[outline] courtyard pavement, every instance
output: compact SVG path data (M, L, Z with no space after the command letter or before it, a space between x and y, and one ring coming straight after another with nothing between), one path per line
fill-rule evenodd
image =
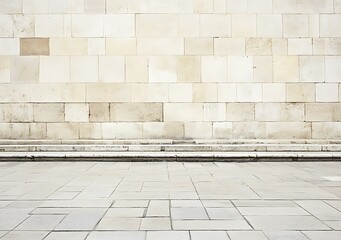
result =
M0 238L4 240L126 240L284 240L341 240L341 162L284 163L225 163L217 162L199 163L161 162L157 163L145 162L116 162L0 162Z

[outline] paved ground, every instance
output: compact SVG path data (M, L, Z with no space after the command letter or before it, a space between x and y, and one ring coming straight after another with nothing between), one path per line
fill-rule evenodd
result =
M30 163L0 162L0 233L1 239L30 240L145 240L266 240L301 240L306 239L341 240L341 163L180 163L96 163L92 162Z

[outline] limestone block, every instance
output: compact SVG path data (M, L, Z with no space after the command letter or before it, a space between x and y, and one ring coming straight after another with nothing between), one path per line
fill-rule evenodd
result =
M0 56L0 83L9 83L10 81L10 57Z
M184 40L181 38L138 38L137 41L137 51L138 55L183 55L184 53Z
M148 13L149 4L149 0L128 0L130 1L124 0L106 0L106 9L107 13Z
M33 104L23 103L14 103L12 104L5 104L3 105L4 119L5 122L32 122L33 120Z
M202 82L227 82L228 78L228 59L227 57L219 56L204 56L201 58L202 68Z
M231 139L233 135L232 124L231 122L214 122L213 125L213 138L218 139Z
M233 15L232 16L232 37L255 37L257 33L257 23L256 14L235 14Z
M194 13L213 13L214 11L214 0L194 0Z
M272 39L268 38L247 38L246 41L246 54L249 55L272 55Z
M108 14L104 16L104 36L107 37L134 37L135 35L135 16L132 14Z
M139 37L176 37L177 35L177 15L173 14L140 14L136 15L136 36Z
M90 113L89 119L90 117L90 122L109 122L109 103L90 103L90 110L89 115Z
M341 20L341 14L321 14L320 17L320 37L341 37L341 27L339 23Z
M311 123L295 122L270 122L266 123L266 137L272 139L310 139L311 137L311 127L312 129Z
M29 126L29 138L32 139L46 139L47 137L47 124L45 123L30 123Z
M0 13L21 13L22 11L22 1L24 0L10 0L12 1L4 0L0 0Z
M102 138L105 139L115 139L116 137L116 123L102 123Z
M64 102L85 102L86 97L85 96L85 85L83 84L67 83L61 85L61 101Z
M30 85L28 84L21 84L23 83L15 84L8 84L4 83L6 84L0 84L0 102L4 103L9 102L29 102L30 94Z
M288 53L288 49L287 44L288 46L287 39L279 38L273 38L272 41L272 54L275 55L279 55L279 56L283 55L287 55Z
M341 0L334 0L334 12L337 13L341 13Z
M163 83L170 82L176 82L177 80L177 58L174 56L154 56L149 58L149 82L159 82Z
M102 82L124 82L125 78L125 60L123 56L102 56L104 57L99 57L99 81Z
M78 56L87 55L87 44L88 42L86 38L50 38L50 53L51 55L72 56Z
M251 13L272 13L272 0L248 0L247 5L248 3L248 12Z
M14 83L31 83L38 82L39 80L39 57L34 56L29 56L25 57L12 57L11 60L11 82Z
M321 123L315 122L317 123L312 123L312 138L315 139L340 139L341 137L341 123L339 122L325 122Z
M98 57L90 56L72 56L70 62L71 60L70 69L71 73L70 80L72 82L98 82Z
M177 16L178 29L177 33L179 37L199 37L199 31L200 33L199 24L199 15L197 14L180 14L178 15Z
M248 5L248 0L226 0L227 9L227 13L246 13L247 11Z
M106 1L104 0L85 0L85 12L88 13L105 13L106 11Z
M218 83L218 102L235 102L237 99L237 95L236 84L232 83Z
M14 30L13 28L14 33L14 37L34 37L35 35L35 16L33 15L28 14L20 15L22 14L17 14L13 16L14 22Z
M165 103L164 106L164 120L165 122L174 121L182 121L186 122L191 121L202 121L203 119L203 104L199 103Z
M286 122L295 122L304 121L304 117L305 111L304 104L298 103L256 103L255 110L255 120L257 121Z
M301 57L300 58L300 82L324 82L325 78L324 80L325 64L324 57L314 56L303 56Z
M336 83L319 83L321 84L316 84L316 102L338 102L339 98L338 93L339 95L338 88L338 84Z
M241 56L245 55L245 38L214 38L214 54L217 55L227 55L231 56L232 55Z
M100 55L105 55L106 47L106 45L105 40L107 39L101 38L89 38L88 41L88 55L95 55L93 56Z
M76 15L72 15L72 36L75 37L103 37L103 28L104 30L103 16L101 15L96 15L94 14L88 15L74 14Z
M341 55L341 39L339 38L314 38L313 41L313 54L316 55Z
M339 56L326 56L325 59L325 81L328 82L335 82L340 83L341 81L341 57Z
M162 139L180 139L184 137L184 128L183 123L179 122L147 122L143 123L143 138L146 139L153 139L157 138Z
M66 104L65 105L65 121L68 122L89 122L89 104L85 103L68 103Z
M253 59L253 81L256 82L273 82L273 58L270 56L254 56Z
M14 23L13 25L14 19L13 21L13 16L8 14L0 14L0 37L13 37L14 33L13 29L14 29L13 27Z
M64 16L61 14L50 14L52 15L38 14L40 15L35 15L35 37L63 37L64 35ZM48 1L44 0L42 1L46 2Z
M185 54L188 55L208 55L213 54L213 38L185 38Z
M149 80L149 66L148 57L142 56L128 56L124 59L126 59L126 79L125 77L126 82L148 82Z
M149 8L150 12L165 13L192 13L193 11L193 0L175 0L171 1L167 0L149 0Z
M303 12L312 13L333 13L333 0L322 0L324 1L316 0L299 0L298 3L298 7L300 12L305 13Z
M47 138L50 139L59 139L63 140L72 139L79 139L79 124L77 123L47 123Z
M204 121L225 121L226 119L226 104L224 103L205 103L204 106Z
M127 84L119 83L99 83L95 84L87 84L86 87L86 100L89 102L130 102L131 98L131 86Z
M279 0L273 0L273 12L278 13L295 13L299 12L298 7L298 1L296 0L285 0L287 1Z
M84 13L85 7L84 0L68 0L68 9L69 13Z
M286 84L286 101L289 102L314 102L315 100L315 86L314 84L306 83L289 83L291 84Z
M204 15L200 15L200 36L203 37L230 37L231 35L231 16L229 15L217 14L202 14Z
M233 125L233 138L236 139L264 139L266 135L266 123L258 122L234 122Z
M56 83L36 83L30 85L30 101L38 103L42 102L46 103L51 102L61 102L62 96L62 92L61 85Z
M254 83L244 83L242 84L237 84L237 101L240 102L262 102L262 84Z
M3 104L0 104L0 123L3 122L4 122L4 117Z
M17 38L0 38L0 56L3 55L19 55L20 48L19 39Z
M258 14L257 17L257 31L258 37L282 37L282 15L280 14Z
M4 123L0 124L0 137L3 139L29 139L30 137L30 128L29 123Z
M40 57L40 61L39 80L41 82L69 82L70 80L70 64L69 57L58 56L54 57L48 56L50 57Z
M143 127L142 123L117 123L116 132L117 139L142 139L143 135Z
M283 17L283 36L286 37L309 37L309 19L308 15L304 14L284 14Z
M285 102L286 94L285 90L286 90L285 84L283 83L264 83L263 86L263 102Z
M132 99L132 102L168 102L169 98L169 91L168 84L158 83L150 83L148 84L134 84L133 83L131 92L132 91L131 95Z
M110 106L110 120L116 122L158 122L162 121L162 103L111 103Z
M177 60L178 60L177 65L177 81L180 82L200 82L201 80L201 64L200 57L194 56L179 56Z
M206 122L186 122L184 126L185 138L188 139L211 139L212 137L212 123Z
M48 3L49 13L68 13L68 4L69 0L59 0L57 1L53 0L49 0Z
M218 93L217 84L213 83L194 83L193 86L193 102L217 102L217 97Z
M255 104L253 103L227 103L226 106L226 120L229 121L235 122L236 121L240 122L247 121L253 121L255 118Z
M47 38L21 38L20 41L20 55L24 56L35 55L49 55L49 39Z
M226 13L226 7L227 9L226 0L213 0L214 4L214 13Z
M23 0L23 13L48 13L49 7L48 8L49 2L50 1L44 0Z
M320 35L320 15L318 14L309 14L309 36L312 37L319 37Z
M193 89L192 84L188 83L179 83L175 84L169 84L169 102L192 102L193 100Z
M44 103L40 104L34 104L33 107L33 116L34 122L64 122L64 104L62 103Z
M79 128L80 132L79 133L80 139L101 139L102 137L102 127L101 123L81 123L79 124Z
M311 121L316 122L314 121L323 122L332 122L341 121L341 113L340 108L341 110L341 104L339 103L309 103L305 104L305 121Z
M243 57L237 56L232 56L228 58L228 81L231 82L253 82L253 57L247 56L241 56Z
M137 49L136 43L136 39L134 38L106 38L106 55L136 55Z
M274 82L298 82L299 80L299 64L298 57L296 56L274 56Z
M291 55L312 55L312 44L313 46L312 39L310 38L302 38L296 39L296 38L294 39L288 39L288 54Z

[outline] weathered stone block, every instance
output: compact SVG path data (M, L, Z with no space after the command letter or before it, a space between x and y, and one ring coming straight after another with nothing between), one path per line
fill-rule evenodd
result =
M90 114L89 119L90 117L90 122L109 122L109 103L90 103Z
M68 122L89 122L89 104L85 103L68 103L66 104L65 105L65 121Z
M20 41L20 55L26 56L35 55L49 55L49 39L47 38L21 38Z
M64 140L71 139L79 139L79 124L77 123L47 123L47 138L52 139L60 139Z
M226 108L226 120L229 121L236 121L240 122L245 121L251 121L255 120L255 104L253 103L227 103Z
M158 122L162 121L162 104L158 103L114 103L110 105L110 120L117 122Z
M34 122L64 122L65 118L64 119L65 111L64 104L62 103L42 103L40 104L34 104L33 107L33 114Z
M11 82L14 83L34 83L39 81L39 57L35 56L34 57L30 56L24 57L15 57L11 58Z
M6 122L32 122L33 120L33 106L32 104L24 103L26 104L20 103L15 103L11 104L4 104L3 106L4 120Z

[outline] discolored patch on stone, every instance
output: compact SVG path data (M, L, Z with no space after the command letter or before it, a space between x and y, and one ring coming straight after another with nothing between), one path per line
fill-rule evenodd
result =
M24 56L37 55L49 55L49 38L21 38L20 41L20 55Z

